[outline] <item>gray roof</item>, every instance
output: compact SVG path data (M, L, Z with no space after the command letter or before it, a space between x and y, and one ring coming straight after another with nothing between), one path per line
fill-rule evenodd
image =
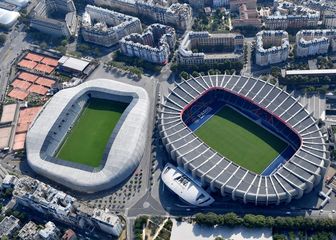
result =
M147 136L149 108L149 99L146 91L142 88L106 79L98 79L87 81L76 87L63 90L57 93L43 108L27 133L26 144L28 162L34 171L50 179L77 191L86 192L95 192L114 187L126 179L137 167L142 157ZM105 98L130 103L122 115L113 132L106 147L103 159L100 168L92 168L83 165L65 161L54 157L57 150L61 145L69 129L78 117L88 98L87 93L91 93L93 97Z
M160 116L160 133L164 144L174 160L176 160L179 166L191 171L194 177L206 184L210 185L212 190L219 190L223 194L229 194L234 200L238 199L246 203L250 202L261 205L276 204L290 201L294 198L300 198L305 193L310 191L321 180L321 176L325 171L326 149L321 132L315 120L299 101L278 87L267 82L255 78L236 75L214 75L192 78L177 85L167 97L162 105ZM218 153L207 145L190 130L182 119L182 112L203 94L211 89L220 89L231 92L246 99L270 113L278 119L290 129L292 133L297 135L301 142L294 155L270 175L263 176L250 171L236 164Z

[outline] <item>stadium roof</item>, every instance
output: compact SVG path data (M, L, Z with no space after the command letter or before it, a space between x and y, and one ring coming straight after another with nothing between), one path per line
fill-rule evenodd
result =
M251 77L232 75L214 75L210 76L202 76L184 81L178 84L167 97L161 107L159 128L162 140L167 150L179 166L190 171L194 177L213 190L220 191L222 195L229 195L235 200L261 205L287 203L296 198L300 198L320 182L325 171L326 159L326 148L322 133L310 113L294 97L278 87L262 80ZM238 109L242 108L247 102L259 110L272 116L278 125L282 127L282 131L286 131L288 143L293 146L292 139L299 139L295 144L296 153L289 160L281 164L269 175L261 175L250 171L236 164L226 157L221 155L211 148L194 134L192 130L185 124L182 118L183 112L187 109L201 97L212 90L221 90L230 95L230 99L241 99L232 103Z
M131 85L106 79L97 79L84 82L76 87L65 89L54 95L44 107L28 132L26 142L27 156L28 162L34 171L50 179L77 191L86 192L95 192L107 189L116 186L126 179L137 167L142 157L145 147L148 129L149 101L147 93L144 89ZM102 161L102 166L98 168L94 168L84 165L55 158L55 153L63 141L62 141L69 130L70 124L74 122L83 107L83 101L89 97L85 94L90 94L102 98L112 99L117 101L130 102L128 106L122 115L109 140Z

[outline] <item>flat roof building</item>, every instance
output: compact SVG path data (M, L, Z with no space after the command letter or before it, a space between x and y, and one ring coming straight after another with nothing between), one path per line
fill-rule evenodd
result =
M16 22L20 16L20 14L19 13L15 11L11 11L1 8L0 9L0 27L9 28L11 28Z
M41 0L36 6L33 11L30 26L44 33L60 37L64 36L68 38L77 34L77 24L76 9L74 4L72 0Z
M15 217L11 215L12 216L6 216L0 223L0 237L9 237L13 236L13 235L17 229L18 230L20 226L19 224L20 220Z
M61 69L68 71L81 72L82 72L89 66L90 62L89 60L84 59L80 59L67 56L62 56L58 61L59 64Z

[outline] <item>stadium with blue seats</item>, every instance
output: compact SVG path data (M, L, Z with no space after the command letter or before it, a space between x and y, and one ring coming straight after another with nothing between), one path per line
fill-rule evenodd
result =
M310 192L321 180L329 161L324 140L316 121L308 111L290 94L275 85L256 78L236 75L212 75L192 78L177 85L165 99L161 107L159 127L163 143L178 167L184 170L205 188L236 200L257 205L265 205L287 203L294 199L300 198L306 193ZM244 150L249 155L243 159L239 159L239 155L244 157ZM232 134L235 130L239 136ZM250 148L255 145L255 149Z

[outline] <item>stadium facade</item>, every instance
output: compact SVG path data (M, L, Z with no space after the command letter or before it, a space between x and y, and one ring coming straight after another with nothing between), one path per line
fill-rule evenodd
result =
M98 79L87 81L76 87L63 90L57 93L44 107L28 131L26 140L27 158L29 164L33 170L39 174L71 189L82 192L96 192L117 186L131 175L138 165L142 157L145 147L148 129L149 101L147 93L144 89L130 85L106 79ZM68 132L72 127L80 115L86 103L91 97L124 102L129 104L123 113L112 133L105 148L104 155L100 167L94 168L85 165L56 158L56 153L64 141Z
M320 182L328 164L329 164L327 151L322 134L314 118L294 97L278 87L262 80L251 77L232 75L213 75L193 78L178 84L165 99L160 110L160 117L159 126L161 138L168 152L177 164L178 168L182 170L202 187L220 192L222 196L226 196L238 201L260 205L277 205L283 203L288 203L292 200L301 198L304 194L309 192ZM242 167L218 153L197 137L191 129L191 125L200 120L207 112L215 110L219 106L227 105L246 116L286 142L291 150L282 152L267 168L263 173L257 174Z

